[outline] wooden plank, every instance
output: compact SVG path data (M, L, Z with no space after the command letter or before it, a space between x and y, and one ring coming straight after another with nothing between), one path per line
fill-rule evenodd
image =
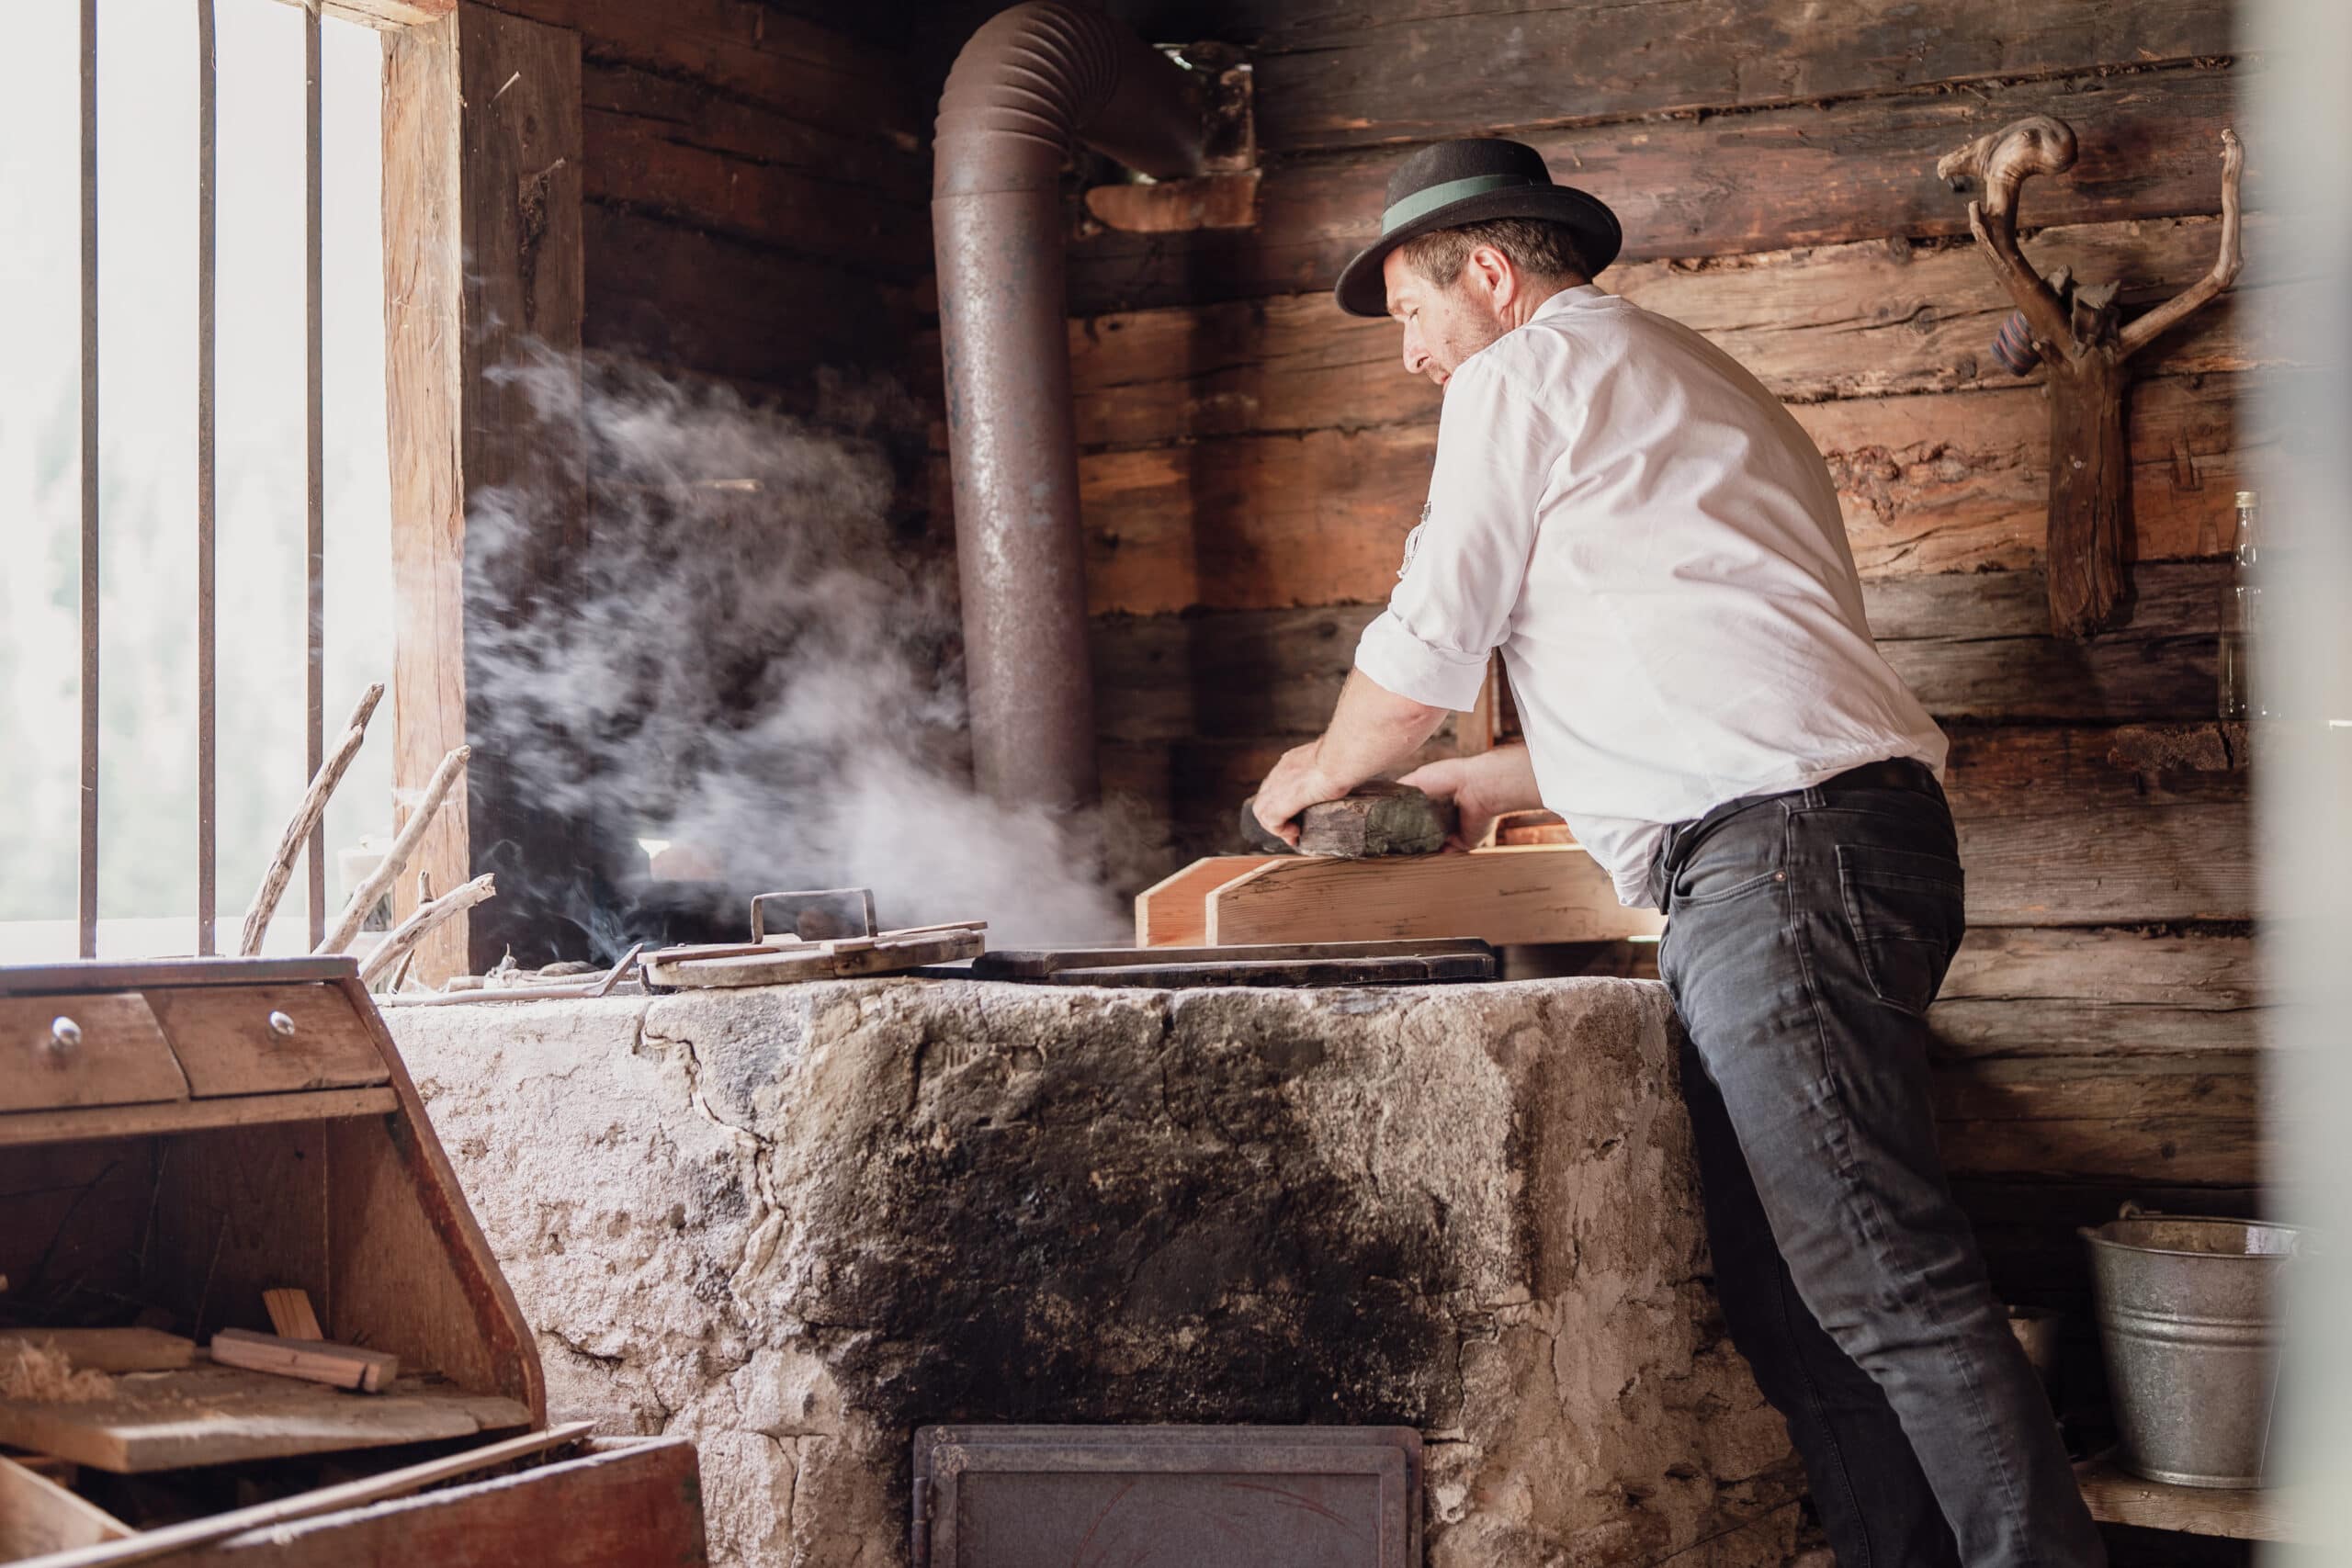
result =
M199 1130L384 1115L399 1109L399 1097L389 1088L356 1089L131 1106L112 1106L21 1113L0 1118L0 1147L113 1139Z
M367 1032L338 988L326 984L152 990L145 995L187 1075L191 1093L199 1098L358 1087L387 1082L388 1071Z
M2075 1474L2095 1520L2158 1530L2245 1540L2318 1541L2306 1520L2313 1499L2287 1489L2231 1489L2185 1486L2151 1481L2131 1474L2110 1452L2078 1463Z
M1202 860L1187 866L1138 893L1135 900L1136 947L1199 947L1206 942L1208 893L1282 857L1263 855L1230 855Z
M2129 1121L2134 1118L2186 1122L2202 1115L2220 1122L2252 1124L2260 1114L2259 1054L2222 1050L2153 1056L2103 1056L2081 1058L1981 1059L1938 1064L1933 1077L1939 1120L1962 1122Z
M2260 1017L2253 938L2245 933L2115 929L1991 928L1970 931L1929 1013L1940 1058L2013 1055L2116 1055L2200 1051L2250 1051L2258 1047Z
M587 161L583 188L586 199L667 216L687 227L709 227L805 254L859 264L907 283L922 276L931 264L928 160L879 133L865 112L829 117L813 109L804 96L785 106L717 90L690 74L657 71L593 51L583 62L582 94Z
M0 1111L51 1111L69 1108L187 1100L189 1088L146 1001L135 994L0 998L0 1057L8 1064L0 1076Z
M2018 0L1922 8L1915 0L1859 0L1799 17L1767 18L1741 0L1662 0L1642 6L1639 26L1629 26L1623 9L1559 1L1496 11L1456 0L1421 0L1362 6L1259 5L1219 9L1224 29L1252 43L1259 144L1272 152L1496 133L1513 128L1871 96L1969 79L2042 77L2120 66L2227 56L2234 46L2229 13L2198 0L2098 0L2055 8Z
M147 1327L102 1327L98 1328L0 1328L0 1352L18 1345L46 1346L63 1355L74 1369L96 1371L109 1373L170 1370L187 1367L194 1361L196 1347L193 1339Z
M654 212L602 201L589 204L582 217L592 266L584 340L592 349L739 382L775 383L804 380L822 366L894 369L905 360L912 332L914 299L910 288L864 271L688 227Z
M1269 609L1385 600L1429 486L1436 425L1381 425L1364 430L1315 430L1085 454L1080 460L1080 502L1087 529L1087 600L1093 614L1170 614L1185 609ZM1856 564L1866 578L2040 568L2049 511L2049 417L2037 387L1952 395L1848 400L1792 409L1830 464ZM2130 457L2134 532L2141 562L2169 562L2225 553L2234 489L2250 481L2268 437L2246 429L2248 378L2164 376L2134 390Z
M134 1534L129 1527L59 1483L17 1462L0 1456L0 1562L8 1562L120 1540Z
M408 1379L375 1399L356 1402L318 1384L223 1366L198 1366L177 1371L123 1375L108 1398L71 1404L0 1400L0 1440L117 1473L143 1473L158 1470L455 1438L528 1424L528 1411L511 1399L451 1392Z
M577 1422L488 1444L356 1480L142 1532L121 1546L83 1551L42 1568L105 1568L187 1552L184 1564L202 1560L193 1554L209 1544L262 1532L276 1535L296 1521L328 1516L390 1498L400 1497L460 1475L527 1458L574 1442L594 1427L590 1422ZM317 1562L306 1541L301 1562ZM453 1560L438 1554L433 1560L447 1564ZM656 1439L685 1445L684 1439Z
M1356 941L1441 936L1473 937L1497 943L1608 941L1626 936L1656 934L1664 923L1655 910L1622 907L1608 877L1581 849L1548 848L1496 850L1382 861L1347 861L1310 857L1282 857L1210 892L1204 945L1267 942Z
M2019 386L1978 391L1838 400L1792 408L1829 464L1858 569L1867 577L2038 568L2043 559L2047 518L2048 412L2038 388ZM2256 405L2249 376L2159 377L2133 388L2128 417L2134 554L2141 562L2188 559L2227 553L2235 490L2255 484L2269 436L2252 427Z
M176 1137L160 1162L163 1173L151 1201L152 1221L141 1241L150 1276L141 1299L167 1310L200 1342L220 1325L262 1326L262 1292L295 1282L323 1296L328 1281L327 1177L322 1123L287 1122L254 1127L209 1130Z
M2047 635L2047 589L2040 570L1873 580L1864 584L1867 614L1882 654L1938 717L2095 722L2171 719L2211 712L2215 703L2214 647L2228 567L2219 562L2140 565L2133 572L2135 601L2125 622L2086 645L2058 641Z
M2040 571L1939 575L1865 582L1865 604L1881 651L1939 717L2098 724L2167 720L2211 712L2214 702L2214 641L2227 567L2210 563L2149 563L2135 569L2138 600L2127 622L2087 645L2057 642L2048 636L2046 590ZM1091 632L1102 736L1112 741L1252 740L1320 733L1352 661L1357 637L1380 607L1359 605L1095 618Z
M250 1529L236 1537L173 1560L185 1568L307 1568L330 1560L340 1568L405 1568L421 1562L441 1568L503 1568L526 1561L537 1568L600 1568L622 1563L700 1568L707 1562L696 1452L688 1438L672 1438L592 1440L586 1453L518 1474L437 1490L396 1502Z
M938 85L908 69L903 31L883 45L786 8L751 0L667 0L654 11L638 0L501 0L503 6L551 28L578 30L591 60L678 82L690 94L756 106L845 137L862 137L911 157L928 140Z
M1601 279L1608 291L1702 332L1782 399L1797 401L2020 385L1986 350L2012 307L1971 244L1871 241L1702 260L1664 260L1613 268ZM1069 334L1081 444L1122 446L1243 433L1354 428L1434 419L1438 389L1403 370L1396 324L1345 316L1321 293L1266 299L1098 314L1073 320ZM2201 374L2295 366L2310 354L2293 328L2317 287L2291 230L2281 221L2252 219L2246 228L2247 267L2226 304L2164 339L2142 373ZM2195 217L2043 228L2027 243L2037 265L2073 267L2079 278L2124 282L2127 301L2146 302L2178 290L2210 269L2219 243L2217 220Z
M1083 455L1080 470L1093 613L1162 614L1194 608L1254 609L1379 601L1393 586L1406 536L1428 492L1436 429L1426 423L1230 437ZM2013 387L1980 392L1846 400L1793 408L1829 464L1858 566L1867 578L2037 568L2042 558L2047 520L2047 411L2038 388ZM2135 389L2130 437L2137 558L2155 564L2225 552L2234 489L2250 481L2269 438L2249 429L2251 377L2162 377Z
M207 1350L215 1363L366 1393L378 1393L398 1376L398 1357L315 1338L296 1338L226 1327L215 1333Z
M0 966L0 995L59 996L100 991L141 990L161 987L241 986L344 980L356 974L357 961L345 953L283 958L214 957L147 959Z
M300 1288L273 1288L263 1292L264 1303L275 1332L288 1339L323 1340L326 1337L308 1292Z
M501 551L496 572L472 589L512 603L525 585L544 582L582 537L584 479L576 415L548 392L548 377L576 376L583 310L580 35L468 0L439 21L390 35L385 61L384 210L395 592L395 795L420 790L445 753L468 737L465 613L469 571L481 580L492 564L488 552L468 545L463 512L469 495L503 485L527 485L559 525L534 530L525 548ZM510 862L571 867L582 856L560 827L530 813L495 755L477 756L463 798L448 803L429 831L416 861L440 888L465 883L479 848L511 841ZM514 913L493 905L447 922L420 947L416 972L429 983L467 968L469 947L496 958ZM413 908L413 886L404 878L394 889L397 917ZM527 360L542 368L529 380L502 373Z
M1959 824L1960 854L1968 872L1968 916L1972 924L1988 926L2100 925L2142 920L2248 920L2256 914L2256 878L2248 806L2163 806L2130 815L2091 812L1962 819Z
M2033 112L2058 113L2076 128L2080 160L2065 177L2034 184L2025 206L2036 227L2211 213L2218 205L2218 131L2233 121L2250 72L2217 62L2117 74L1984 84L1963 92L1928 91L1756 110L1516 132L1544 154L1557 178L1589 189L1612 205L1625 229L1624 262L1769 251L1898 235L1917 239L1966 237L1965 203L1932 174L1936 158L1978 135ZM1261 177L1258 226L1250 231L1152 235L1082 231L1071 242L1069 276L1077 314L1328 291L1346 260L1374 235L1385 182L1403 150L1367 149L1272 160Z

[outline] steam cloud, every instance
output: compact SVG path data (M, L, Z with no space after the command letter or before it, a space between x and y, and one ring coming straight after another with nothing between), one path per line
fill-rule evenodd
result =
M1125 941L1120 906L1082 846L1100 829L985 800L969 784L951 564L892 521L893 456L922 437L921 412L894 389L831 382L808 420L751 406L723 388L681 386L639 368L601 367L581 387L546 365L512 371L542 412L576 414L587 446L588 516L566 516L558 486L527 485L475 496L469 509L469 707L478 746L546 812L589 825L607 845L650 837L707 852L733 889L870 886L885 927L986 918L992 945ZM634 939L609 908L564 910L605 950ZM528 587L550 552L564 561L553 591ZM531 888L539 899L606 902L605 895Z

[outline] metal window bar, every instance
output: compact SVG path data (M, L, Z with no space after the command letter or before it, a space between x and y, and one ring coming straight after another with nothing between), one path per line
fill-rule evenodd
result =
M96 950L98 837L99 606L97 95L96 90L97 0L82 0L80 25L81 190L81 491L80 672L81 724L78 914L80 956L94 959Z
M209 956L216 952L217 882L216 807L215 447L216 336L215 328L217 66L213 0L196 0L198 39L198 164L197 454L198 911L198 953Z
M97 131L97 0L81 0L80 17L81 412L80 746L77 917L79 956L96 957L99 852L100 582ZM198 154L197 466L198 873L197 951L209 956L217 950L217 756L215 388L216 384L217 52L213 0L198 0ZM305 92L306 451L306 785L323 762L323 477L322 121L321 17L318 0L303 0ZM311 947L322 941L325 925L325 838L323 822L313 828L308 847L308 915Z
M307 518L306 539L307 635L305 786L323 764L323 559L324 539L322 340L322 81L320 0L304 0L306 93L305 97L307 336ZM314 951L323 940L327 919L324 814L311 831L307 852L309 946Z

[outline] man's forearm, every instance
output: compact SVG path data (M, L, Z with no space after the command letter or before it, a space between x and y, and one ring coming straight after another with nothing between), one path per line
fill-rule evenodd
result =
M1351 671L1331 719L1316 750L1317 770L1339 795L1412 758L1446 719L1450 710L1426 705L1386 691L1359 671Z

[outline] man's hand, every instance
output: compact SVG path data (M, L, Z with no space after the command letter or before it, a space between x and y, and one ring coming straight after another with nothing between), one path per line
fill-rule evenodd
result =
M1317 759L1319 740L1292 749L1279 760L1257 790L1253 812L1266 830L1295 847L1300 836L1299 814L1308 807L1344 795L1352 784L1334 788L1319 769Z
M1295 817L1307 807L1345 796L1357 786L1410 758L1445 720L1448 711L1389 693L1359 671L1350 672L1329 728L1318 740L1285 752L1256 793L1255 814L1266 829L1295 846L1300 835Z
M1453 801L1458 816L1457 829L1448 847L1465 850L1481 840L1493 818L1504 811L1538 807L1543 805L1526 746L1517 743L1471 756L1436 761L1403 776L1398 782L1419 789L1435 799Z

